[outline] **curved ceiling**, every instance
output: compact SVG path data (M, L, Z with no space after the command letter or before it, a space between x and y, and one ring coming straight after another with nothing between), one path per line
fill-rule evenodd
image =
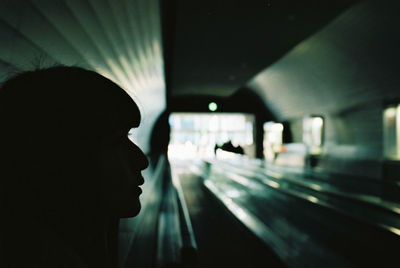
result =
M383 103L400 97L398 86L400 79L397 73L397 66L400 61L400 54L398 50L400 43L399 17L400 5L397 1L364 1L346 11L319 32L298 45L277 62L267 68L248 83L248 87L258 92L263 98L266 104L280 120L291 120L307 114L336 114L365 105L375 104L379 106Z
M168 18L175 18L175 22L171 20L165 22L169 25L165 33L167 37L166 50L166 55L172 55L167 62L167 80L168 92L172 97L186 94L195 95L229 96L236 90L245 85L247 81L280 58L293 47L325 25L345 9L357 1L347 0L338 0L327 4L323 1L311 0L300 1L288 0L251 0L241 1L223 0L219 1L207 0L202 1L166 0L164 6L164 10ZM168 44L173 41L173 45Z
M123 0L118 1L106 0L1 0L0 8L0 82L15 72L33 69L39 67L48 67L56 64L75 65L96 71L109 78L121 86L138 102L144 116L143 125L135 134L137 141L146 149L150 128L158 114L165 106L165 93L163 55L161 37L161 28L159 4L159 0L141 0L137 1Z

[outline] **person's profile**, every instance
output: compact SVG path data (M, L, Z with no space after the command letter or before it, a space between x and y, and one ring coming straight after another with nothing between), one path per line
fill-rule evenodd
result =
M6 81L0 89L0 208L2 214L0 244L0 267L117 267L116 238L119 218L136 216L140 211L141 185L145 182L140 172L148 166L148 160L140 148L129 139L128 132L138 127L141 119L139 108L130 96L115 83L95 72L76 67L57 66L50 68L22 73Z

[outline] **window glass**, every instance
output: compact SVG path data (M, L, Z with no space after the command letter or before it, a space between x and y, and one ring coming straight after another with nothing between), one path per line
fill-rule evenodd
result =
M383 118L383 150L385 158L395 160L399 160L400 158L400 117L400 105L392 105L384 109Z
M203 158L214 158L216 145L221 146L225 143L230 141L235 146L241 146L247 155L252 157L255 156L254 135L254 116L249 114L231 113L172 113L169 118L169 122L171 127L171 131L170 142L168 150L169 157L180 158L185 158L185 159L198 157Z
M318 116L312 116L304 118L303 123L303 142L307 147L310 154L318 154L322 153L323 133L324 121L322 117Z

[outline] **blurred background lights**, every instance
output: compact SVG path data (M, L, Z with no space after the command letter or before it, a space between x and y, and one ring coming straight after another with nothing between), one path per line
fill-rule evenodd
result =
M218 107L216 103L214 102L210 102L208 106L209 110L213 112L217 110Z
M253 132L255 120L254 115L237 113L213 113L172 113L169 118L169 123L171 127L170 138L170 142L168 148L168 157L176 159L185 159L185 160L197 158L206 159L214 159L217 155L218 147L230 141L235 146L241 146L247 156L255 157L255 148ZM224 154L218 153L218 158L231 158L234 154L225 151Z

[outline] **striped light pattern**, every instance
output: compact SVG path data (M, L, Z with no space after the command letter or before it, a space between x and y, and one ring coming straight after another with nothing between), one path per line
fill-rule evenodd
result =
M137 131L133 132L133 139L148 151L148 139L151 128L156 118L165 107L165 91L161 34L160 9L159 0L1 0L0 5L0 82L15 72L50 66L56 64L75 65L96 71L112 80L125 89L138 104L141 109L143 117L142 124Z

